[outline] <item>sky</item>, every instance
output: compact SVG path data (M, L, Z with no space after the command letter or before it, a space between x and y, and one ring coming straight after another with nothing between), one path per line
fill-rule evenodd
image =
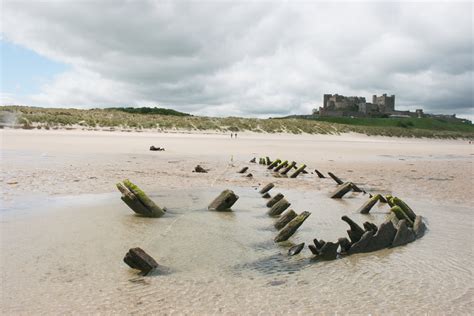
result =
M366 97L369 103L373 94L396 94L396 109L413 110L421 108L430 113L456 114L460 117L474 119L473 98L473 23L474 7L472 2L302 2L276 1L254 2L222 1L144 1L108 0L52 1L1 0L1 58L0 105L17 104L36 106L85 108L125 106L160 106L199 115L261 117L311 113L312 109L321 106L324 93Z

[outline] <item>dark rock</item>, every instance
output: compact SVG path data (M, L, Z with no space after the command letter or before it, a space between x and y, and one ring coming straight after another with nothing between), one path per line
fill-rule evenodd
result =
M305 243L301 243L301 244L296 245L290 248L287 255L292 256L299 254L304 247Z
M413 242L416 238L415 234L412 229L407 226L406 221L405 219L399 221L397 228L397 232L394 238L392 243L392 247L395 247L407 244L408 243Z
M201 173L207 173L208 171L199 165L197 165L194 169L193 173L194 172Z
M156 147L152 145L153 146L150 146L149 150L152 151L165 151L165 149L160 147Z
M128 251L123 260L129 266L134 269L138 269L146 275L153 270L158 267L158 263L149 255L142 249L137 247L138 248L132 248Z

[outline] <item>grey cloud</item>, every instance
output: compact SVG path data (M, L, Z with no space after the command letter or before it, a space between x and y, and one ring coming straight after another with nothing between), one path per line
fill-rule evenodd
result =
M424 107L426 111L451 112L472 115L473 59L472 4L468 3L400 3L381 4L371 3L291 3L277 2L249 3L122 1L8 1L4 2L3 37L48 57L72 65L71 70L44 86L40 94L30 96L29 102L36 105L60 106L101 106L158 104L205 115L267 116L300 113L321 105L323 93L370 96L375 93L397 94L397 104L402 108Z

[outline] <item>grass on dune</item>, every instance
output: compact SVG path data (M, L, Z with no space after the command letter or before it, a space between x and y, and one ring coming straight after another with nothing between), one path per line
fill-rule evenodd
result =
M171 111L166 111L166 115L153 113L153 111L124 111L120 109L92 109L88 110L43 108L20 106L2 106L0 110L0 122L8 122L23 128L74 128L81 127L85 129L105 128L116 129L114 128L136 130L147 129L161 131L171 131L175 130L189 131L235 132L244 131L274 133L311 134L337 134L351 132L373 135L409 137L464 138L474 138L474 126L469 123L458 123L428 118L401 118L397 119L387 118L326 118L317 120L296 118L270 119L227 117L223 118L190 116L185 113L175 114Z

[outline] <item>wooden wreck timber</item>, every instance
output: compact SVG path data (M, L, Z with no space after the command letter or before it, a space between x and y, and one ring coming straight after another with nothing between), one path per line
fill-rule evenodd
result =
M193 173L194 172L199 173L207 173L208 171L201 166L199 165L197 165L194 169Z
M368 200L359 208L358 212L362 214L368 214L374 205L380 200L381 196L382 195L378 194L372 197Z
M266 206L269 207L271 207L279 201L284 197L283 194L279 193L277 194L267 202Z
M380 225L376 233L373 230L365 231L363 235L360 240L352 244L351 248L349 249L348 254L361 253L370 252L380 250L391 246L397 232L397 230L394 226L392 222L389 220Z
M424 234L426 230L426 225L424 224L422 216L417 215L414 222L413 226L413 230L416 236L416 238L421 238Z
M338 254L337 251L339 244L338 242L335 243L331 242L319 241L316 239L314 239L314 247L313 245L309 245L308 247L313 254L316 255L318 259L327 260L332 260L336 259Z
M400 246L412 242L416 239L416 236L412 228L408 227L406 222L407 221L403 219L398 222L396 235L395 236L392 242L391 246L394 247Z
M280 242L288 240L297 230L310 215L312 213L304 211L288 223L278 234L275 238L274 241L276 242Z
M269 183L263 187L259 192L259 193L264 194L270 191L275 185L273 183Z
M306 166L307 165L303 164L289 177L291 178L295 178L302 172L303 172L306 167Z
M352 184L350 181L339 186L334 193L331 194L331 198L338 199L342 198L343 196L351 190L352 190Z
M262 196L262 198L269 199L267 198L271 198L271 195L267 192L268 193L264 193Z
M232 190L225 190L222 192L212 201L208 207L209 210L214 211L229 211L234 204L239 198Z
M268 156L266 157L265 158L265 163L266 165L270 165L272 162Z
M407 222L408 226L413 227L413 222L409 217L399 206L396 205L391 208L391 212L393 212L399 220L401 220L405 219Z
M317 174L319 178L325 178L325 177L321 172L316 169L315 170L316 175Z
M286 160L282 162L272 170L276 171L274 172L279 172L279 170L288 165L288 160Z
M342 185L344 182L331 172L328 172L328 174L338 185Z
M118 182L117 187L122 194L122 200L134 211L138 214L149 217L160 217L164 215L165 211L157 205L137 186L130 181L127 179L123 181L123 185Z
M145 275L152 271L158 267L158 263L149 255L142 249L137 247L138 248L131 248L126 254L123 260L127 265L134 269L140 270Z
M354 243L360 240L365 231L360 226L347 216L342 216L341 219L347 223L350 227L350 230L347 230L347 232L352 243Z
M256 157L253 158L248 162L252 163L256 163Z
M267 169L270 170L277 166L277 165L281 163L281 160L279 159L274 160L270 165L268 165Z
M239 171L237 172L240 173L242 174L245 173L248 169L248 167L244 167Z
M284 212L291 204L284 198L283 198L273 205L267 213L270 216L277 216Z
M296 162L294 161L292 161L287 167L283 168L283 170L281 172L282 175L286 175L292 168L296 166Z
M117 183L116 185L118 189L122 194L121 199L136 213L145 216L147 216L150 212L140 201L136 195L135 195L122 184L121 183Z
M297 216L296 212L292 209L289 210L282 214L282 216L275 222L274 227L278 230L282 229L285 226L293 219Z
M399 206L403 211L410 219L413 223L415 221L416 215L410 207L403 201L397 197L393 197L391 200L391 202L395 205Z

